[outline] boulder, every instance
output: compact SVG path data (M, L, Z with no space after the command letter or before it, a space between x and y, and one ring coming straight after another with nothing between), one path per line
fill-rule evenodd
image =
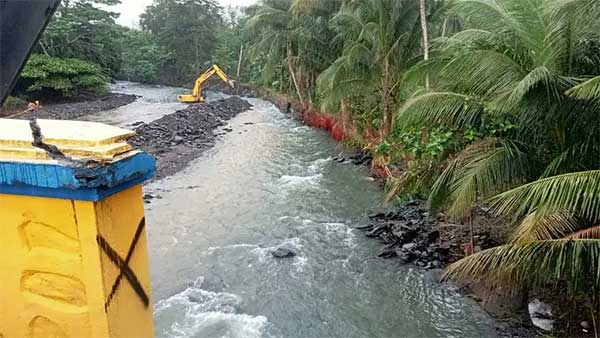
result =
M272 249L270 253L271 253L273 257L278 258L288 258L298 256L300 251L298 247L294 244L290 242L285 242Z
M545 331L549 332L553 330L555 321L552 318L552 310L549 304L544 303L538 299L535 299L528 304L528 308L531 320L533 325Z

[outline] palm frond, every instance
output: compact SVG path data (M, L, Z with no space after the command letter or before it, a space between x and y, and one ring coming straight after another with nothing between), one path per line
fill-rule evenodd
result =
M447 202L448 198L449 199L452 182L456 175L456 172L460 164L461 160L460 158L451 159L442 172L435 181L429 194L428 203L428 209L431 211L437 211L443 207Z
M536 241L523 243L514 243L485 250L464 258L450 266L445 273L445 279L470 280L480 282L492 289L499 291L506 290L506 288L519 289L525 286L538 286L550 284L557 285L559 281L568 280L575 287L584 287L586 281L591 279L596 286L600 286L600 240L594 239L568 240L559 239L555 240Z
M572 88L567 91L567 95L579 99L589 100L596 99L600 99L600 75L584 82Z
M571 240L586 239L600 239L600 225L596 225L576 232L570 235L565 237L565 239Z
M550 96L558 97L562 94L557 84L558 81L555 76L546 66L540 66L531 71L520 81L516 85L506 101L506 105L511 108L514 108L523 98L527 94L536 86L541 83L549 92Z
M600 170L590 170L592 171L577 172L545 178L519 187L496 196L491 199L492 204L499 214L520 216L529 214L534 211L557 210L568 210L573 213L588 220L594 221L600 219Z
M409 125L416 124L434 126L447 126L453 128L459 128L468 125L474 125L480 118L484 111L484 107L482 103L469 96L451 92L433 92L414 97L406 101L397 114L396 121L401 125Z
M589 161L587 159L598 160L598 154L600 154L600 146L593 139L592 142L578 143L571 146L560 153L548 164L541 178L545 178L569 172L580 171L587 170L586 165Z
M449 214L457 218L464 218L468 216L477 202L479 196L485 197L514 186L515 184L522 183L529 174L529 167L528 154L522 150L519 145L510 141L495 139L488 139L477 142L468 147L459 155L460 163L458 169L455 169L455 175L449 188L449 197L450 201Z
M568 212L552 212L548 211L544 212L537 212L537 211L527 215L515 230L512 237L512 243L523 243L541 240L559 239L576 230L579 226L578 220L573 215Z

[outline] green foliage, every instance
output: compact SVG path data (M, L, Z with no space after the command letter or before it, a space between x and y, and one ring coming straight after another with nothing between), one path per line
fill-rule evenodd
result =
M40 94L51 95L72 96L87 92L96 93L103 93L107 90L107 86L109 79L98 65L85 61L77 59L64 59L51 57L39 54L33 54L22 73L17 87L30 94Z
M403 151L402 157L409 157L413 159L420 159L424 157L429 158L435 158L440 156L455 147L458 141L454 132L444 128L434 128L430 130L420 129L412 127L413 128L402 129L398 130L389 137L397 142L397 147L401 147Z
M217 32L217 42L213 58L213 64L218 64L228 75L232 76L237 73L238 62L240 56L240 52L243 42L243 26L245 25L244 18L240 18L240 9L238 8L229 7L226 11L226 21L222 29ZM243 59L242 70L247 69L247 64ZM242 52L247 54L247 50Z
M430 209L446 207L451 216L461 218L470 217L472 208L483 200L489 201L498 214L512 217L516 226L511 243L469 256L451 266L446 276L453 278L467 278L480 281L495 290L512 290L524 287L534 287L566 281L568 286L579 291L600 288L599 247L600 195L598 119L598 80L600 60L594 41L600 41L597 18L600 11L600 3L589 0L559 2L548 0L524 2L517 0L492 1L457 0L452 12L462 17L468 28L450 37L436 40L436 56L430 63L422 63L408 72L407 81L418 82L429 76L435 90L431 92L417 92L398 112L397 119L407 126L441 126L462 130L465 146L450 154L443 170L434 183L429 198Z
M119 72L121 65L121 46L120 42L121 28L114 21L119 15L103 9L99 5L114 5L120 3L120 0L68 0L62 1L53 19L40 39L36 52L59 58L75 58L85 60L100 65L109 76L114 77Z
M147 32L135 30L125 30L123 34L122 41L123 48L122 57L123 63L119 74L119 78L131 81L146 83L156 83L159 79L161 71L165 63L169 58L169 54L160 46L153 35Z
M154 0L141 17L141 26L155 36L160 46L170 53L172 60L164 67L164 73L174 80L192 80L208 67L211 63L217 43L217 31L223 27L223 19L221 15L221 9L215 0L183 0L179 1L165 0Z
M287 0L263 0L256 6L248 8L246 12L248 17L244 29L244 34L249 47L248 52L249 59L258 76L254 77L256 82L283 91L292 92L304 99L316 99L315 86L316 78L337 57L338 45L335 41L333 32L329 24L329 20L339 8L341 2L335 1Z
M24 100L18 97L12 96L8 96L2 106L2 108L11 109L18 109L26 106L27 102Z
M380 95L376 106L365 107L367 111L378 111L382 134L386 135L392 128L392 110L398 102L397 88L403 72L414 64L420 41L418 1L369 0L364 2L348 3L330 21L337 34L336 39L344 42L341 56L319 75L318 86L325 108L329 110L337 109L343 100L355 100L360 98L354 95L359 92Z

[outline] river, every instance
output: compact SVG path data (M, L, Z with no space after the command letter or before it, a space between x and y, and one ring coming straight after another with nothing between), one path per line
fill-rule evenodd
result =
M342 150L323 132L306 127L278 111L271 103L258 99L247 99L255 107L231 120L228 126L234 131L224 134L215 146L176 175L148 184L144 189L159 197L147 205L148 230L156 329L158 337L246 338L261 337L484 337L495 336L494 323L474 302L461 296L451 287L429 281L419 269L376 258L380 245L352 228L365 223L368 211L381 207L383 193L369 177L366 168L335 163L330 159ZM87 119L125 126L137 121L149 122L182 106L174 100L181 89L118 83L115 90L143 96L134 103L116 110L94 115ZM300 256L288 259L274 259L268 249L286 241L292 242L300 248Z

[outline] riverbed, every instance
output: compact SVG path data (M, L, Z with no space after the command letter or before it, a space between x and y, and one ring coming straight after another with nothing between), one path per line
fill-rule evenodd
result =
M148 230L156 331L158 337L304 337L495 337L494 322L476 303L463 297L452 287L431 281L423 271L375 258L380 246L352 228L364 224L369 212L382 208L383 192L369 177L366 168L336 163L330 159L343 150L324 133L302 125L264 100L247 99L254 107L232 119L226 127L233 131L222 134L215 145L181 172L145 186L146 192L156 197L147 207ZM150 122L182 106L175 99L181 89L120 83L117 91L143 96L135 102L116 110L93 115L86 119L125 126L138 121ZM273 259L268 250L283 242L291 242L301 250L297 258ZM223 95L211 94L214 99Z

